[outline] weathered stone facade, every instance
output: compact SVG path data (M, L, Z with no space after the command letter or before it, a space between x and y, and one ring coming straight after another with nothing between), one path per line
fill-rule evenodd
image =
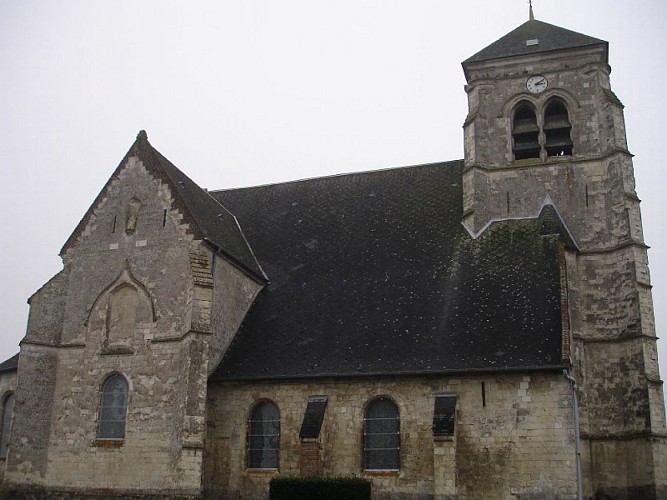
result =
M571 386L564 375L559 372L551 374L521 374L490 377L433 378L361 380L332 380L274 383L212 383L209 388L211 402L208 415L209 429L205 451L204 489L215 498L265 498L269 480L276 475L303 475L299 462L310 444L299 441L299 432L309 395L327 395L329 400L318 442L321 449L324 474L331 476L361 476L373 481L374 498L576 498L576 474ZM370 401L380 396L390 398L398 405L400 417L400 472L365 471L362 464L364 411ZM272 472L246 469L247 423L251 409L256 402L265 399L273 401L280 410L280 466ZM457 394L456 433L450 437L433 436L434 395L439 393Z
M629 488L635 498L652 497L645 491L667 467L665 420L662 385L658 372L655 331L646 246L644 242L638 198L635 191L632 157L627 147L622 102L611 92L606 44L469 63L466 67L470 113L465 125L465 223L476 233L492 220L528 216L538 213L545 200L553 201L579 249L567 253L566 260L574 374L579 383L586 495L614 494ZM526 102L535 107L539 127L543 127L546 105L556 99L563 101L569 113L573 146L571 155L548 157L543 150L539 158L514 160L512 152L513 117L518 105ZM526 79L532 75L544 75L549 87L539 94L526 93ZM540 131L539 142L545 145L545 131Z
M5 372L0 372L0 426L4 420L4 405L10 395L14 394L16 390L17 375L16 371L9 371ZM0 487L4 481L5 468L6 464L6 457L0 457Z
M213 369L260 286L223 258L192 237L174 206L173 194L168 186L150 173L137 156L130 156L103 192L92 216L82 222L80 237L63 253L64 269L30 299L31 311L20 359L20 388L17 395L12 451L7 462L6 483L75 491L108 490L143 493L168 490L175 493L198 494L200 490L208 373ZM129 396L126 434L121 441L97 439L101 387L107 377L118 372L129 382ZM214 278L230 286L213 289Z
M401 169L387 174L394 184L382 184L382 175L348 177L357 187L373 211L383 207L380 223L363 226L380 233L372 250L356 247L342 257L364 262L344 277L329 259L323 234L304 229L299 197L322 192L294 183L290 188L230 194L228 200L254 212L259 203L283 208L269 220L286 224L275 230L248 216L255 237L270 241L257 257L234 215L219 200L200 188L150 146L143 131L62 249L63 269L30 298L30 315L17 369L0 373L0 398L14 392L16 403L8 457L0 462L3 494L203 496L214 498L266 498L270 478L280 475L362 476L371 480L375 499L575 499L580 485L585 498L667 499L667 433L646 250L620 101L610 89L607 43L532 20L464 63L470 110L464 124L465 161ZM366 467L364 460L367 410L379 397L397 408L399 448L398 462L390 467ZM252 413L263 401L278 409L279 419L259 420L279 429L276 464L250 467ZM268 372L278 364L300 361L288 351L303 355L334 331L355 334L327 343L332 352L317 352L295 372ZM317 437L299 437L308 403L312 396L327 397ZM116 376L125 384L112 405L122 430L110 435L100 432L108 410L106 382ZM289 318L282 359L261 355L279 317ZM517 157L521 106L534 114L529 129L536 150L526 157ZM548 149L547 110L558 102L558 127L567 131L560 154ZM294 256L269 259L277 230L298 241ZM371 348L366 340L370 325L358 321L364 306L382 311ZM412 268L383 268L382 252L404 253ZM307 312L284 308L273 291L289 288L303 299L290 304ZM395 199L390 188L412 182L426 188ZM413 265L427 245L437 258L425 270ZM327 217L347 225L342 208L326 205ZM450 356L430 357L429 349L455 346L461 348ZM448 190L433 188L434 169L448 181ZM451 420L451 430L440 432L436 419L441 413ZM385 300L391 287L393 295L389 310L366 298ZM428 277L435 284L428 292L412 284ZM470 268L481 269L479 283L466 281ZM332 304L342 309L323 319L317 314ZM438 397L449 397L449 412L436 409ZM356 245L356 236L349 231L340 247ZM441 240L424 238L430 227L440 230ZM576 446L581 445L581 482L578 478ZM308 274L314 254L322 271ZM524 252L528 260L511 260L509 253ZM437 221L417 229L419 218ZM255 195L269 192L275 205ZM377 353L370 364L359 353ZM334 330L332 321L353 326ZM480 321L448 321L459 316ZM227 362L237 370L217 370ZM404 246L391 247L397 236Z

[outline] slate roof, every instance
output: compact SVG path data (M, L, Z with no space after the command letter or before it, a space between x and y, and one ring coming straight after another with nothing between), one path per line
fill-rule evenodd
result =
M18 367L19 353L15 354L15 355L1 363L0 364L0 373L16 371Z
M564 233L554 209L545 209L539 218L493 223L475 240L462 225L462 161L455 161L210 193L235 214L271 283L259 294L216 371L211 376L211 380L285 379L311 377L457 373L559 369L563 367L559 243L568 239L551 233Z
M177 207L184 216L184 221L190 225L190 230L196 238L207 241L254 277L263 281L266 277L255 257L234 215L194 182L154 148L149 142L145 131L140 131L135 141L109 180L95 200L61 250L61 255L77 241L89 218L105 195L107 189L131 156L138 157L151 174L165 182L170 186Z
M470 63L502 58L527 55L528 54L570 49L598 45L604 45L606 55L608 51L608 42L547 23L536 20L529 20L512 31L472 56L462 63L464 68ZM539 40L537 45L527 45L526 40ZM605 63L608 58L605 54Z

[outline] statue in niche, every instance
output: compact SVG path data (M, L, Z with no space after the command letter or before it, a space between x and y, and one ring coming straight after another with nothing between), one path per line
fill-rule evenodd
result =
M141 204L140 200L136 198L132 198L128 204L126 226L126 234L130 235L134 233L136 229L138 219L139 209Z

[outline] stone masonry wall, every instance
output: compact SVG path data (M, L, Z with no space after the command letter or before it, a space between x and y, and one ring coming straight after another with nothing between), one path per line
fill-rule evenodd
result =
M28 423L36 415L45 420L35 429L19 426L16 436L34 442L33 446L20 445L9 459L7 483L70 489L105 488L133 491L168 487L178 491L195 492L199 490L201 449L193 455L182 448L181 436L186 393L188 362L193 337L189 335L194 296L194 290L189 253L201 247L179 224L180 216L175 210L164 215L171 205L171 194L165 185L152 178L136 158L130 158L126 166L113 181L78 242L63 255L67 280L59 276L41 290L33 300L30 322L23 344L21 374L17 396L17 418ZM120 443L96 440L101 388L106 378L113 373L120 373L129 383L129 397L125 437ZM42 359L52 360L46 367L30 357L33 352ZM51 316L62 332L47 330ZM57 297L49 291L55 286L64 294ZM205 389L205 379L197 381Z
M16 390L17 371L11 371L9 372L0 373L0 426L3 420L3 405L7 397ZM6 463L6 459L0 458L0 485L3 483Z
M622 105L610 88L610 72L604 47L580 47L565 51L540 52L530 55L474 63L467 66L469 113L465 123L464 224L476 234L494 219L536 217L546 200L555 206L579 248L567 254L567 276L574 373L580 388L581 429L584 440L583 466L590 494L617 498L644 498L645 491L667 488L662 470L667 468L665 414L655 343L656 336L647 259L631 155L627 145ZM540 144L544 144L544 108L552 97L561 100L567 107L573 145L571 155L539 158L515 160L512 151L513 112L519 102L527 102L535 108ZM527 77L540 73L549 81L546 91L531 95L526 88ZM624 469L624 474L614 474L615 469Z
M330 476L359 476L372 479L374 499L392 498L547 499L576 498L576 474L571 387L562 373L486 377L323 381L268 383L211 383L204 480L204 489L217 498L265 498L271 476L300 476L304 464L314 447L313 443L299 443L299 432L309 395L327 395L329 399L320 436L316 443L321 450L323 473ZM387 396L398 405L400 416L400 472L363 471L362 461L364 408L374 397ZM246 467L247 423L252 406L260 399L270 399L279 407L281 419L280 461L279 470L250 470ZM455 393L458 397L455 435L450 439L435 438L432 431L435 393Z
M51 348L39 345L21 345L21 354L19 360L17 384L10 448L5 471L5 483L12 482L15 473L34 478L36 484L40 485L48 466L48 448L49 436L52 423L54 396L56 380L57 358Z
M22 349L16 408L17 425L5 480L7 487L84 492L199 494L201 487L202 458L205 432L206 396L212 341L217 335L225 338L216 345L226 345L260 287L222 257L217 257L202 241L194 241L167 185L152 176L137 157L130 157L108 186L94 212L89 216L78 241L63 253L65 269L32 297L29 325ZM97 439L101 390L108 375L121 374L129 385L124 438L117 440ZM214 266L223 280L214 283ZM236 316L223 313L230 310L238 311Z
M511 112L519 101L524 100L535 104L539 124L547 99L557 96L567 103L572 125L573 155L575 159L602 155L617 149L627 149L624 127L616 125L622 122L622 112L619 117L620 104L610 92L609 67L603 60L603 52L600 47L573 51L566 55L559 53L548 54L540 53L519 58L509 58L503 61L493 60L468 66L468 84L465 89L468 94L469 114L464 126L466 166L504 167L513 163L511 131ZM541 94L529 94L526 89L526 79L533 74L542 74L550 82L547 90Z
M210 343L211 359L208 372L215 370L256 296L261 291L262 285L248 278L242 271L231 265L223 258L215 255L215 261L212 269L214 280L217 285L213 291L213 303L211 321L211 325L215 334Z

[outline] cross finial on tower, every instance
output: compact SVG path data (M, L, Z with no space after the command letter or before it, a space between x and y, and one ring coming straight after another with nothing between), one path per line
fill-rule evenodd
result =
M529 0L529 20L534 20L534 17L532 4L532 0Z

